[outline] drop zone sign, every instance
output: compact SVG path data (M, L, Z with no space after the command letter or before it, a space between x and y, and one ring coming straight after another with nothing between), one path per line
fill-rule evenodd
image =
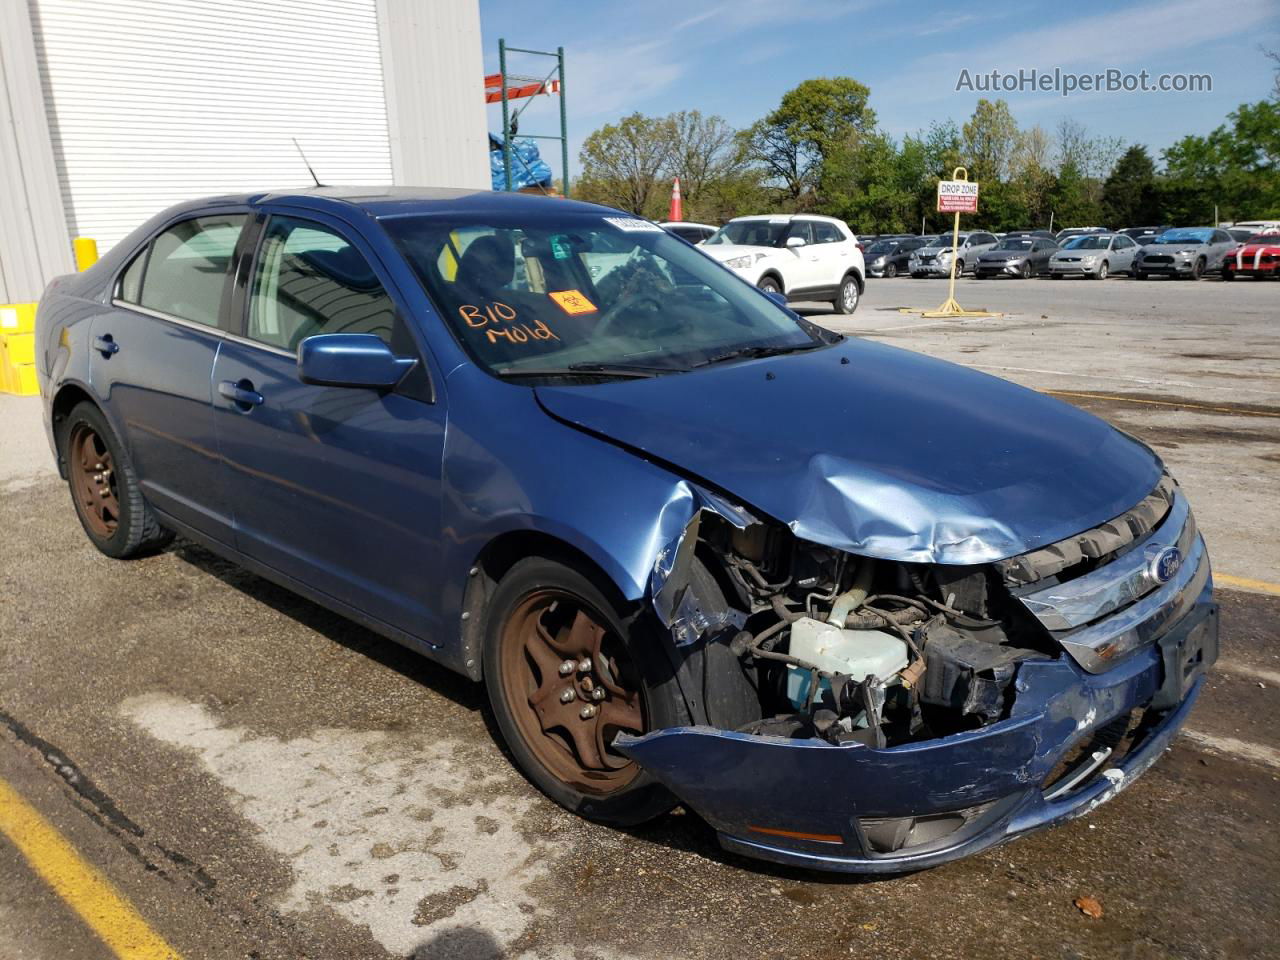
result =
M945 213L977 213L978 189L978 183L974 181L952 180L940 180L938 184L937 197L937 211Z

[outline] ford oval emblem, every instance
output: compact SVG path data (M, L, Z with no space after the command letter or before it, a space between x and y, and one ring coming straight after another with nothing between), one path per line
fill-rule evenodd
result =
M1151 579L1158 583L1166 583L1174 577L1182 564L1183 558L1181 550L1176 547L1169 547L1160 551L1152 558L1148 570Z

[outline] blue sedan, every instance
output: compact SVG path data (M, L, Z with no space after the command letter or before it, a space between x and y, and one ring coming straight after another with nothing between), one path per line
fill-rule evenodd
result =
M821 329L650 222L590 204L500 193L329 188L296 193L232 196L176 205L139 228L89 271L53 281L38 308L37 359L50 442L88 539L109 557L135 558L183 536L486 685L496 724L526 777L561 805L604 823L639 824L682 802L701 814L727 848L774 861L858 873L933 866L1093 809L1148 768L1184 721L1218 652L1210 563L1184 494L1149 448L1082 411L980 372Z

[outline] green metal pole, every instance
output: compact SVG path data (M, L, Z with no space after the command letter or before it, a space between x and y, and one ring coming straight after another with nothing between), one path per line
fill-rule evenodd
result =
M560 113L562 156L562 194L566 197L570 196L569 173L569 151L567 135L567 117L565 100L564 73L564 52L563 47L558 47L557 52L558 62Z
M511 167L512 155L509 128L509 110L506 59L506 50L505 39L499 38L499 59L501 82L502 126L505 188L509 193L512 189L512 172Z

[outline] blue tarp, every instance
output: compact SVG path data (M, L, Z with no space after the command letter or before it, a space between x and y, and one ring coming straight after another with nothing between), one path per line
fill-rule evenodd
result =
M511 141L512 163L512 189L540 186L550 189L552 182L552 170L541 158L536 140L515 137ZM489 133L491 179L492 189L499 191L506 190L504 167L503 140L496 135Z

